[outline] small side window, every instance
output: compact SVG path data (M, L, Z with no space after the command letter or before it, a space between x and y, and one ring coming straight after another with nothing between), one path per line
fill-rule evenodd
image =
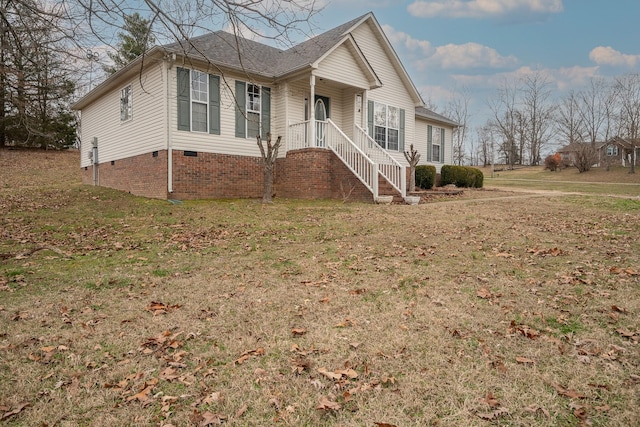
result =
M132 119L132 90L131 85L129 85L122 89L121 88L120 99L120 117L121 121L126 121Z

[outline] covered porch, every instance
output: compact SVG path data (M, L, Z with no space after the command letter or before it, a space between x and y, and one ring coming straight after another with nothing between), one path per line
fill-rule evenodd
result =
M301 150L307 151L330 151L343 165L370 192L373 201L379 202L381 196L388 195L390 186L392 193L404 199L407 195L406 186L406 168L396 160L371 137L366 132L368 87L350 85L324 77L319 77L313 72L305 78L287 83L285 90L287 97L285 106L287 121L284 151L287 157L294 156ZM308 168L315 167L309 163Z

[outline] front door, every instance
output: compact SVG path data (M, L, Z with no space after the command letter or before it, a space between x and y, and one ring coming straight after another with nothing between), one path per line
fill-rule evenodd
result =
M316 95L314 110L315 110L316 142L316 147L326 147L327 124L327 120L329 117L329 98L321 96Z

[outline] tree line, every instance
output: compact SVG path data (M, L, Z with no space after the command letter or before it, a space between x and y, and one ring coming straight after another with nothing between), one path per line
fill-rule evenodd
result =
M287 0L258 0L250 2L219 2L215 0L144 0L140 1L118 0L65 0L58 2L47 0L0 0L0 148L7 146L22 146L48 148L65 148L78 143L77 133L78 119L70 107L78 97L94 87L93 80L94 69L102 75L112 74L143 53L158 40L168 43L181 42L184 49L188 49L190 36L225 28L237 34L255 33L259 37L286 43L294 37L294 33L306 35L310 32L310 19L318 10L314 0L302 0L298 2ZM96 45L102 52L102 59L97 52Z
M466 145L468 95L460 95L449 104L448 115L462 125L454 134L454 163L459 164L466 162L487 166L495 161L512 167L516 165L539 165L543 160L543 153L553 152L556 144L570 145L587 168L597 161L597 143L606 142L616 135L631 142L633 151L640 135L640 74L627 74L608 79L603 77L593 78L581 89L570 91L558 100L554 98L553 87L549 78L544 72L536 71L522 78L503 82L494 95L486 102L490 116L483 125L476 128L476 139ZM635 165L631 162L630 172L635 173Z

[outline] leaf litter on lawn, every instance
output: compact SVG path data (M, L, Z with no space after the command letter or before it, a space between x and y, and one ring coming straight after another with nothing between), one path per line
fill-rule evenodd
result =
M634 425L639 421L634 404L640 385L638 335L640 306L638 264L640 233L637 211L605 198L564 197L444 203L408 207L279 200L267 207L250 200L192 202L176 205L133 197L116 191L73 184L64 194L64 204L33 189L10 202L0 223L3 240L0 253L25 253L37 246L63 247L70 257L39 250L21 259L3 258L0 267L1 322L0 354L7 369L0 384L0 405L7 424L41 425L55 421L83 425L344 425L427 425L482 426L492 423L543 426L554 424Z

